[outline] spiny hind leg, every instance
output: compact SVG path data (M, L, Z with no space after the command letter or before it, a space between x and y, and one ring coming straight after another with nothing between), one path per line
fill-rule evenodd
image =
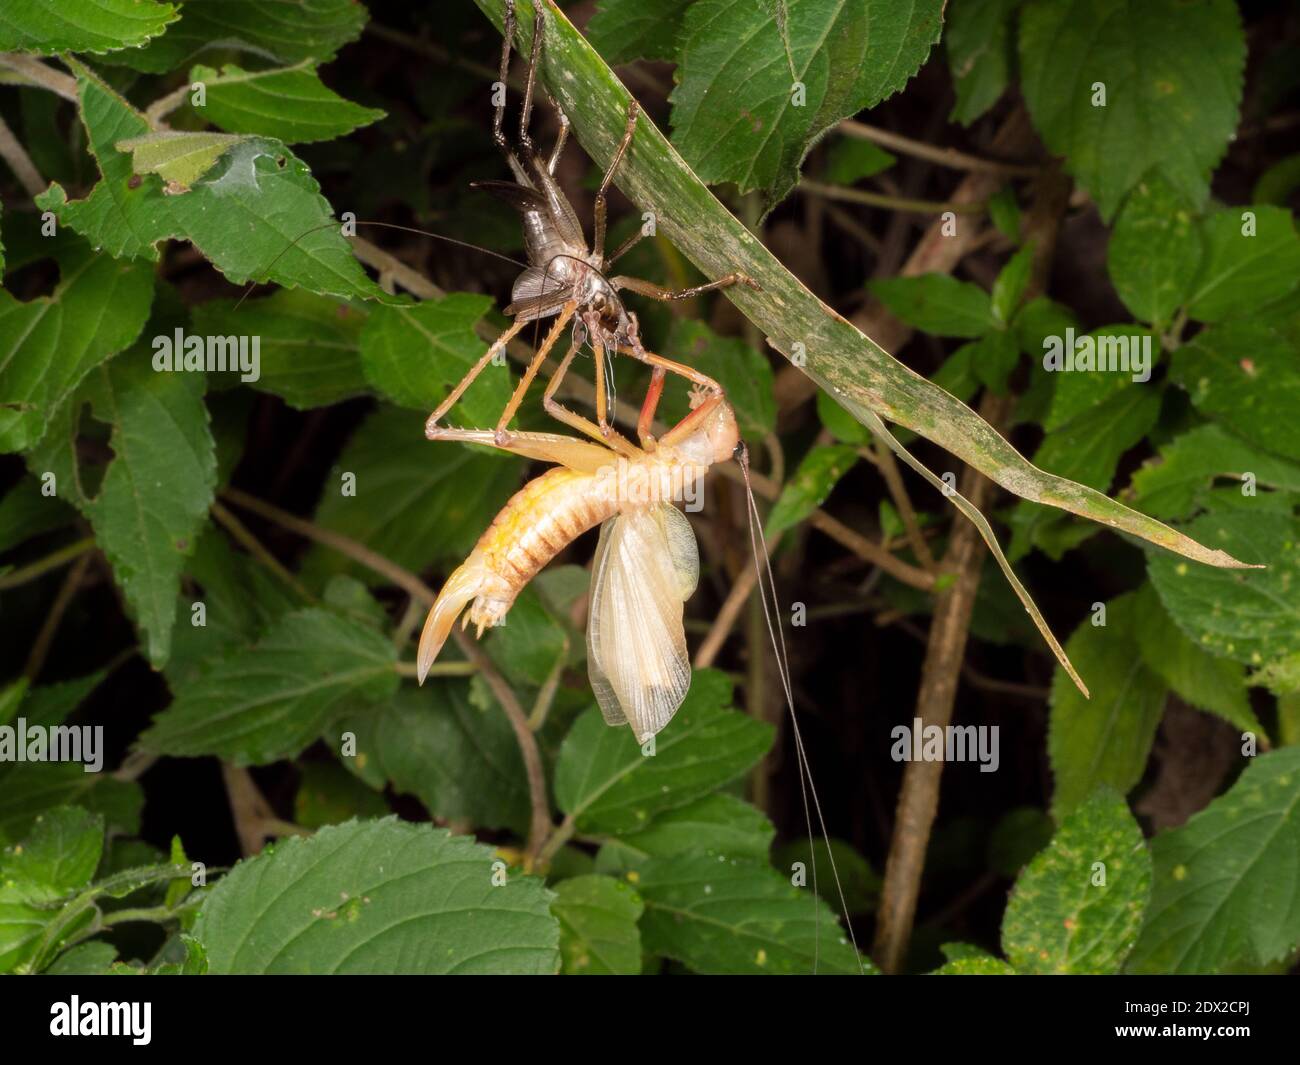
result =
M583 473L593 473L610 464L614 457L612 450L573 436L519 431L509 431L503 435L488 429L463 429L439 426L426 427L426 438L436 441L450 441L487 446L529 459L554 463Z
M634 458L642 454L640 450L611 426L604 430L597 424L562 405L554 397L578 350L578 345L573 343L550 380L543 396L543 405L548 414L572 428L630 458ZM603 349L598 349L597 358L603 359Z
M446 414L487 366L508 344L522 329L528 323L521 321L515 321L496 339L468 372L431 414L427 422L427 426L435 426Z

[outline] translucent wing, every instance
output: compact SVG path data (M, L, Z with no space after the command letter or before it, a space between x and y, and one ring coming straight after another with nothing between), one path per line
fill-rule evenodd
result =
M630 724L639 741L659 732L671 719L688 692L691 676L683 625L683 603L693 591L698 577L698 549L687 519L671 505L665 504L621 514L603 524L593 567L593 589L588 627L588 662L591 684L608 725Z

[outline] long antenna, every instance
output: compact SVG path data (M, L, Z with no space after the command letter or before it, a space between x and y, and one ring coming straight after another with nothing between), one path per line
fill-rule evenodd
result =
M783 630L778 622L774 626L773 613L780 615L780 606L768 551L750 480L748 450L742 442L737 459L741 469L746 489L748 523L764 617L777 662L778 671L787 703L796 749L805 814L808 825L814 896L817 901L814 973L819 959L820 900L817 896L816 861L808 799L809 794L827 849L827 854L841 909L860 973L865 975L846 900L796 715ZM763 565L759 566L760 548ZM763 581L765 574L767 583L765 589Z

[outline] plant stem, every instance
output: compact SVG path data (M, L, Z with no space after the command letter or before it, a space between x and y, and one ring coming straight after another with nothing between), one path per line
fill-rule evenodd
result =
M797 186L801 191L828 199L862 204L892 210L928 214L941 214L949 212L957 214L979 214L985 212L986 206L983 202L966 203L962 202L937 202L901 197L850 187L826 184L809 179L802 179Z
M18 569L0 578L0 591L16 587L42 576L46 573L74 560L95 546L94 538L85 538L58 549L43 558Z
M857 139L866 140L893 151L929 161L948 168L1013 177L1031 177L1040 172L1040 168L1030 165L1009 163L981 158L956 149L939 147L851 119L843 119L838 126L840 132Z

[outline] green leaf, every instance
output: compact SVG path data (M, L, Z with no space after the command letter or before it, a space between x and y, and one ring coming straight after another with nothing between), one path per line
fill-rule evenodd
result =
M760 974L810 974L814 972L857 974L860 965L832 909L809 890L793 887L789 879L763 863L698 853L686 853L649 860L632 875L646 906L640 929L647 951L676 959L699 973ZM873 971L869 961L864 959L862 968Z
M233 49L288 63L309 59L324 62L332 59L341 46L357 38L366 22L367 10L356 0L185 0L179 22L143 49L114 54L107 60L150 73L164 73L178 68L206 49Z
M374 309L361 334L362 369L370 385L398 405L427 413L434 408L481 358L487 348L474 329L492 304L487 296L455 292L440 299ZM495 426L512 393L514 382L506 363L487 366L453 409L454 416L473 426Z
M1033 259L1033 248L1029 244L1017 251L1003 267L996 278L991 294L991 309L996 320L1003 325L1010 323L1019 307L1028 285Z
M1126 199L1112 230L1107 252L1107 272L1123 304L1136 318L1160 328L1170 322L1176 310L1186 303L1201 262L1203 243L1201 232L1183 195L1157 171L1138 183Z
M641 0L600 0L597 10L586 25L586 36L610 65L622 65L637 59L676 61L677 45L685 15L693 0L659 0L655 5L647 5Z
M154 280L149 269L94 254L79 242L59 256L60 280L52 294L22 303L0 288L0 452L28 449L41 439L54 412L92 369L136 340L146 322L153 299Z
M1140 829L1122 797L1102 789L1064 820L1048 848L1033 859L1019 878L1007 906L1002 925L1002 946L1012 966L1022 974L1117 974L1136 939L1152 888L1152 861Z
M85 887L93 877L103 851L104 819L78 807L59 806L37 816L28 835L20 845L12 845L0 854L0 880L15 882L26 898L36 903L54 900Z
M82 762L27 762L0 765L0 843L21 840L29 833L37 817L44 812L63 805L77 805L103 815L110 833L133 835L139 832L143 794L138 783L117 780L105 773L88 772Z
M948 8L944 44L957 99L949 119L968 126L990 109L1002 95L1008 85L1014 60L1014 13L1020 0L959 0Z
M563 743L556 769L554 789L558 804L584 832L624 833L645 828L658 813L693 802L746 772L769 750L773 735L772 727L729 708L732 687L725 675L709 669L695 672L690 692L668 728L655 737L654 755L643 755L630 729L607 726L595 707L578 719Z
M818 417L823 427L840 443L855 445L869 444L871 440L871 433L842 407L838 405L828 393L819 389L816 398Z
M73 448L81 404L88 401L96 418L113 428L109 443L114 455L93 498L86 497L74 469L59 473L59 482L75 487L66 493L91 522L98 544L109 560L130 612L143 633L146 655L155 666L164 666L169 655L181 573L211 505L216 481L215 448L203 399L203 374L153 372L146 350L138 346L88 377L75 399L59 415L41 451L33 456L34 468L57 469L63 464L54 449Z
M776 830L763 812L726 792L716 792L680 807L660 813L642 830L622 834L606 842L598 855L597 867L598 871L621 871L637 866L647 857L660 857L687 852L707 853L767 862Z
M154 135L145 117L85 66L74 61L83 118L103 179L85 199L69 203L64 189L56 183L38 198L40 207L56 212L61 222L117 256L158 260L158 241L171 237L190 240L233 284L273 281L287 287L301 287L325 295L393 300L362 271L308 168L278 140L247 138L236 141L189 191L167 196L161 176L150 173L140 178L118 144ZM210 139L218 134L185 134Z
M1188 532L1207 542L1227 547L1244 560L1268 564L1266 569L1231 572L1192 566L1164 553L1148 555L1148 572L1164 606L1182 631L1207 652L1260 668L1279 662L1300 650L1300 600L1293 591L1300 581L1300 523L1286 512L1208 511L1187 526Z
M1090 686L1091 698L1085 698L1059 666L1053 677L1048 743L1049 755L1054 774L1053 813L1057 818L1076 809L1100 786L1110 786L1124 794L1141 779L1165 703L1166 683L1133 652L1138 636L1138 614L1134 594L1122 595L1106 604L1105 625L1095 626L1090 618L1082 623L1067 642L1066 653Z
M1075 345L1092 343L1094 356L1100 367L1102 359L1121 368L1127 363L1129 371L1078 370L1054 374L1057 379L1043 427L1050 433L1068 424L1078 416L1131 387L1145 385L1146 381L1135 381L1133 376L1149 375L1161 353L1159 338L1148 328L1130 323L1105 326L1075 338ZM1137 364L1138 358L1145 364L1145 369ZM1069 335L1061 338L1063 346Z
M355 758L344 757L345 765L372 783L390 781L395 792L415 795L435 817L467 821L479 828L526 830L530 811L526 777L517 739L504 713L496 707L475 704L466 681L431 677L422 688L403 687L392 700L348 714L330 727L327 742L338 752L342 734L352 732L356 738Z
M75 516L74 511L55 495L44 494L42 481L33 476L26 476L13 485L0 500L0 554L31 538L46 532L69 525Z
M1219 716L1241 731L1249 731L1267 740L1267 735L1252 711L1247 693L1244 667L1239 663L1213 656L1186 637L1168 615L1151 585L1145 583L1136 595L1136 634L1143 661L1183 700L1193 706Z
M78 976L95 976L107 974L117 959L117 948L110 943L96 940L76 945L62 954L42 971L47 975Z
M260 377L249 386L279 396L296 409L328 406L368 392L368 383L361 364L360 349L365 312L337 299L301 290L278 290L263 298L247 300L237 308L233 300L213 300L192 309L193 333L206 336L242 335L259 338Z
M387 804L382 797L336 763L324 762L309 762L300 766L300 780L294 803L294 820L296 824L313 829L344 822L354 817L371 817L384 815L388 810Z
M1211 424L1198 427L1175 438L1160 449L1158 460L1150 461L1134 474L1132 484L1133 504L1154 516L1167 519L1186 517L1205 506L1214 478L1225 477L1242 486L1244 473L1255 474L1257 488L1267 487L1300 494L1300 466L1263 452L1217 425Z
M1217 973L1243 961L1260 965L1287 958L1300 942L1300 910L1295 901L1295 885L1300 874L1300 747L1287 747L1255 758L1231 789L1181 827L1157 835L1151 845L1155 864L1155 886L1149 913L1130 961L1131 970L1142 973Z
M285 615L252 649L236 651L188 686L139 738L144 749L177 756L217 755L238 765L264 764L295 755L318 736L327 722L344 709L390 698L399 687L392 642L367 626L317 607Z
M843 136L833 142L828 150L826 162L826 180L832 183L848 186L888 169L897 162L896 157L869 141L849 136Z
M673 325L666 350L695 369L717 380L723 387L735 411L742 438L760 437L774 429L776 422L773 373L768 359L743 340L735 337L720 337L702 322L678 319ZM684 417L689 411L686 389L674 389L669 392L660 406L660 418L670 425Z
M210 973L349 974L553 974L559 967L559 927L549 910L553 896L537 878L518 876L496 886L498 861L492 849L446 831L387 818L326 827L310 838L294 837L251 859L243 860L210 891L192 934L206 949Z
M898 318L924 332L939 336L977 338L997 327L989 295L976 284L960 281L946 274L927 274L915 277L896 277L871 281L867 287Z
M209 132L169 131L157 131L119 141L113 146L120 152L130 153L135 175L156 174L165 182L165 191L171 194L185 192L215 165L225 152L248 139L241 136Z
M1300 152L1286 157L1264 170L1257 180L1251 195L1251 202L1258 204L1271 204L1284 206L1291 193L1300 185Z
M563 622L549 611L540 594L530 586L523 589L511 608L507 624L494 628L485 645L488 655L510 682L536 688L541 687L564 656L568 647Z
M1218 420L1237 435L1278 454L1300 462L1300 367L1295 358L1296 340L1300 333L1294 323L1286 330L1273 321L1242 319L1217 325L1202 332L1174 353L1172 371L1175 380L1188 390L1193 404L1204 414Z
M205 86L204 106L194 109L197 114L229 133L252 134L276 138L290 144L332 140L386 117L383 111L364 107L343 98L324 85L313 65L306 61L294 67L248 72L233 64L226 64L220 70L200 65L193 68L190 75L191 83L202 82Z
M675 145L705 183L735 182L742 192L761 189L769 208L782 200L798 180L798 170L811 145L833 124L896 93L920 67L939 35L943 0L917 0L905 4L892 0L787 0L788 18L774 19L770 7L745 0L699 0L688 8L682 30L678 84L671 97Z
M641 971L641 940L637 924L644 907L639 896L626 882L599 875L587 875L561 881L554 886L556 896L550 907L560 926L560 946L564 973L572 975L638 975Z
M117 49L138 47L160 34L179 17L177 6L152 0L58 0L57 7L41 0L6 0L0 19L0 51L19 51L42 55L53 55L64 51L102 54Z
M814 887L814 858L816 875L815 891L838 914L841 909L840 890L844 891L843 905L850 915L869 912L875 907L880 895L882 880L869 863L851 844L839 839L815 838L813 846L805 836L778 848L772 859L772 864L779 873L794 875L796 863L802 865L808 887Z
M8 973L27 965L36 954L45 931L53 916L53 911L35 906L28 901L20 884L0 883L0 973Z
M999 394L1006 393L1008 378L1018 365L1020 353L1016 338L1011 332L999 329L962 346L970 365L970 369L977 381Z
M1224 154L1237 123L1245 57L1245 40L1236 4L1229 0L1028 0L1021 13L1020 50L1022 88L1033 122L1050 151L1066 156L1066 166L1094 196L1104 219L1110 220L1126 194L1154 167L1192 203L1199 205L1207 195L1209 174ZM1104 85L1105 105L1094 105L1099 83Z
M769 514L766 526L766 536L770 538L802 521L815 509L823 503L837 483L857 462L857 449L849 445L816 445L805 455L796 471L783 487L781 494Z
M1000 817L989 836L988 849L988 864L990 869L1002 876L1013 878L1019 874L1020 870L1050 843L1054 829L1051 817L1044 811L1036 807L1016 807Z
M929 975L985 976L1016 975L1016 969L1000 959L989 955L951 960Z
M1205 252L1193 287L1188 309L1192 319L1209 322L1247 315L1295 289L1300 279L1300 240L1290 211L1282 207L1258 205L1246 208L1227 208L1211 213L1201 223Z
M314 517L318 524L362 542L398 564L419 573L438 560L466 555L519 482L520 462L457 445L428 441L424 435L425 415L381 406L356 430L325 482L324 494ZM334 553L317 549L308 556L307 572L317 574L352 572L372 582L374 575ZM355 474L355 495L344 495L344 474Z

